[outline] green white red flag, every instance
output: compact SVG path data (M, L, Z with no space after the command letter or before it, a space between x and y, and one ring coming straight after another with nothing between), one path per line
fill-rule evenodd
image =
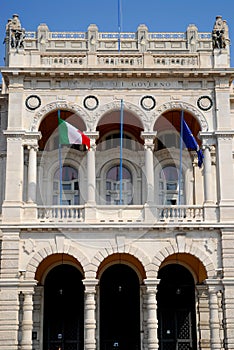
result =
M90 140L88 136L87 136L82 132L71 124L60 118L58 118L59 126L59 139L60 144L82 144L86 145L89 150L90 148Z

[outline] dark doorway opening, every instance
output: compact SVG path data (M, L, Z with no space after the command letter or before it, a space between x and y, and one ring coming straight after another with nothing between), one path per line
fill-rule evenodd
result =
M84 290L82 282L82 273L73 266L66 264L62 264L51 270L46 277L44 289L44 341L43 350L79 350L83 349L84 341L84 328L83 324L84 320L83 316L84 312L84 306L83 302L84 298Z
M139 279L136 273L129 266L122 264L110 266L103 274L100 283L100 349L105 350L110 350L114 349L119 350L140 350L140 292Z
M184 267L178 264L168 265L162 268L159 272L158 278L161 279L158 289L157 297L158 309L158 328L159 350L186 350L197 349L196 342L196 328L195 305L195 289L193 277L189 271Z

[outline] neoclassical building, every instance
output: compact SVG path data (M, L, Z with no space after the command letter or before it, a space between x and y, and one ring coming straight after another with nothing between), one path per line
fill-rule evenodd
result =
M40 24L36 32L24 30L17 14L6 25L5 50L5 66L1 69L2 81L0 100L0 257L0 350L229 350L234 349L234 171L233 167L234 99L233 85L234 71L230 66L230 43L227 23L219 15L214 20L214 27L204 34L193 23L182 33L150 33L146 25L140 25L134 33L103 33L92 23L85 32L51 32L46 24ZM82 144L60 144L59 117L79 130L90 139L90 149ZM187 147L181 136L183 118L203 153L203 163L199 167L196 149Z

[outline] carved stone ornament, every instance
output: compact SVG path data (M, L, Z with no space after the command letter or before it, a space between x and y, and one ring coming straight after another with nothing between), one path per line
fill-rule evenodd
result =
M226 48L227 34L227 32L226 23L223 21L221 16L217 16L216 19L212 33L212 37L213 47L215 49L222 49Z
M17 50L19 49L23 49L24 48L25 30L24 28L21 28L21 24L19 18L20 17L16 14L15 13L12 17L12 19L9 19L7 24L6 27L6 35L10 36L10 42L11 48L13 48Z
M141 101L140 99L140 104L143 109L149 111L155 108L156 104L156 101L154 97L150 96L147 95L147 96L142 97Z
M41 103L41 100L39 96L35 95L31 95L27 97L25 103L26 107L30 110L35 110L40 107Z
M83 102L84 107L89 110L91 111L96 109L98 107L99 103L98 98L96 96L90 95L86 97L85 98Z
M72 112L75 114L79 115L81 118L85 123L86 124L89 119L89 115L82 108L76 104L65 101L55 101L57 102L52 102L42 107L35 115L32 122L31 127L31 131L36 131L42 119L48 114L53 111L59 110L67 110Z
M201 96L197 101L197 105L201 110L206 111L207 111L212 108L213 104L213 102L211 98L212 97L206 96Z
M160 106L156 110L154 114L155 120L156 121L158 117L159 117L164 113L171 110L182 110L186 111L194 116L198 121L201 127L201 131L207 131L208 129L208 124L206 118L202 115L200 111L192 105L189 104L181 101L171 101L164 104Z

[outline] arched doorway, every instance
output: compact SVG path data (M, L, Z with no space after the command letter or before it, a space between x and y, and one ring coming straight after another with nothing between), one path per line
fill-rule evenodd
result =
M100 284L100 349L105 350L122 350L126 349L131 350L136 350L140 349L140 293L139 278L133 269L124 264L117 264L111 266L105 270L101 277Z
M44 341L43 350L79 350L83 349L84 337L83 314L84 316L84 290L82 282L82 275L80 271L72 265L66 264L62 264L52 269L48 274L45 280L44 291Z
M160 269L158 277L161 280L158 289L157 297L158 309L158 327L159 349L162 350L187 350L196 349L196 329L195 306L195 289L193 276L191 274L186 268L178 264L171 264L165 266Z

